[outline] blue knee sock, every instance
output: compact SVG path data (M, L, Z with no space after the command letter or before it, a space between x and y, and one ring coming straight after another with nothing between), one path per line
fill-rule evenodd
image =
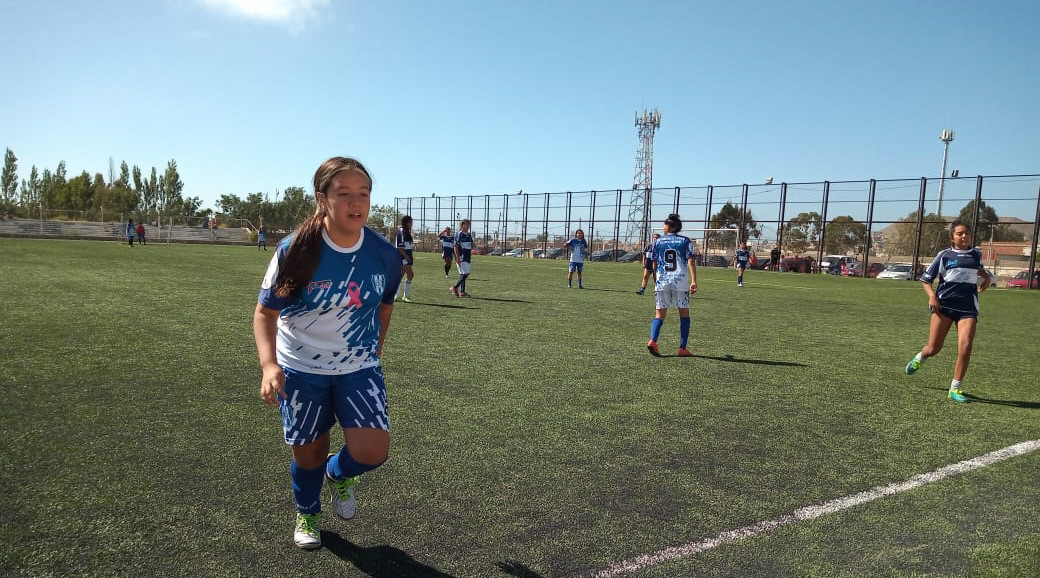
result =
M742 284L742 275L738 275L738 284Z
M655 342L658 340L663 324L663 319L658 318L654 318L652 322L651 331L651 340Z
M325 469L321 467L314 469L305 469L299 466L292 460L290 466L290 474L294 498L299 512L305 514L315 514L321 511L320 501L322 486L324 479Z
M383 462L376 464L365 464L355 461L345 446L338 453L330 457L327 463L326 471L331 478L338 480L356 476L379 467Z
M690 317L680 317L680 348L686 348L689 335L690 331L691 323Z

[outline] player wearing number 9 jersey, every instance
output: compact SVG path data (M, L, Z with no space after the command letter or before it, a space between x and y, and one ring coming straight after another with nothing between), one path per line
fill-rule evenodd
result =
M650 340L646 346L653 356L660 356L657 342L668 309L672 307L678 308L680 317L680 341L678 355L682 357L693 356L687 347L690 328L689 307L690 294L696 292L696 275L695 252L691 240L687 237L677 234L682 230L682 223L678 214L670 214L663 224L664 235L655 241L651 250L656 269L656 314L652 324Z

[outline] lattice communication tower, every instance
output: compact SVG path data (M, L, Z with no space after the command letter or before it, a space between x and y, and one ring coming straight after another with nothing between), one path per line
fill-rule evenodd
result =
M630 208L626 238L628 242L638 241L641 247L647 245L650 236L649 219L650 198L652 191L653 161L653 141L656 129L660 127L661 114L656 107L652 112L644 109L641 115L636 111L634 125L638 128L639 136L639 145L636 155L634 176L630 204Z

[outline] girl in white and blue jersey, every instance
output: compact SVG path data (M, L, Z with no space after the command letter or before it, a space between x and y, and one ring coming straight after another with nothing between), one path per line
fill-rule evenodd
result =
M735 251L734 262L734 267L737 268L738 274L738 287L743 287L743 276L744 272L749 265L751 255L746 242L741 244L741 247Z
M354 159L334 157L321 164L314 177L317 212L300 226L296 233L280 242L264 277L253 318L254 335L263 374L259 394L266 404L279 406L285 442L291 446L290 478L297 509L294 543L305 550L320 547L321 491L326 479L332 491L332 508L339 517L350 518L355 513L354 487L360 474L380 466L388 457L389 441L386 389L380 365L381 352L392 314L393 298L401 278L401 257L393 245L365 225L370 211L371 179L363 165ZM330 455L330 431L337 421L343 431L344 447Z
M924 360L939 353L951 326L956 324L958 337L958 353L948 398L958 402L967 402L968 398L962 393L961 387L970 359L979 311L978 302L978 293L988 288L992 282L992 278L984 268L981 252L972 246L971 231L967 225L958 219L951 224L951 235L952 247L939 253L925 272L920 277L925 292L928 296L931 318L928 342L922 349L907 365L905 370L908 375L916 372ZM938 289L932 287L935 279L939 280Z
M411 303L410 294L410 288L414 275L413 267L414 261L414 244L411 231L413 220L408 214L401 218L401 225L398 229L396 237L396 246L401 256L401 260L402 272L405 278L403 285L403 295L402 300L407 303Z
M656 279L653 251L653 243L660 238L660 234L654 233L650 244L646 245L643 250L642 260L643 266L643 272L641 286L637 293L643 295L651 275Z
M570 263L569 261L567 284L570 289L572 286L572 276L577 273L579 289L583 289L583 282L582 278L583 264L588 251L588 244L585 239L584 233L582 229L577 229L574 237L564 245L564 248L569 248L571 252Z
M459 231L456 232L454 240L454 255L457 266L459 277L455 284L450 288L450 292L457 297L472 297L466 291L466 282L471 270L471 257L473 246L473 238L470 232L470 219L464 219L460 221Z
M442 245L442 256L444 263L445 278L448 278L451 265L454 260L454 236L452 233L451 227L445 227L440 233L438 237Z
M682 222L678 214L670 214L663 224L664 235L655 241L652 248L653 260L656 265L656 283L655 288L656 314L652 322L650 339L647 345L648 351L655 356L661 356L657 343L667 311L671 307L677 307L680 315L680 339L678 357L691 357L692 353L686 348L690 330L689 306L690 296L697 291L695 255L692 242L689 238L678 234L682 228Z

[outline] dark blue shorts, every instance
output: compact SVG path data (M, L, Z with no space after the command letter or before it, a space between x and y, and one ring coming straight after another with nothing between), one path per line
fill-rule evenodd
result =
M377 428L389 431L385 384L380 366L374 366L343 375L323 375L300 372L284 367L286 399L279 397L280 411L286 444L297 445L311 443L330 429L338 421L342 428Z
M939 314L952 320L956 323L965 318L978 318L978 311L964 311L951 309L940 305L938 312Z
M452 249L446 248L442 250L442 257L445 259L449 259L454 260L454 250Z

